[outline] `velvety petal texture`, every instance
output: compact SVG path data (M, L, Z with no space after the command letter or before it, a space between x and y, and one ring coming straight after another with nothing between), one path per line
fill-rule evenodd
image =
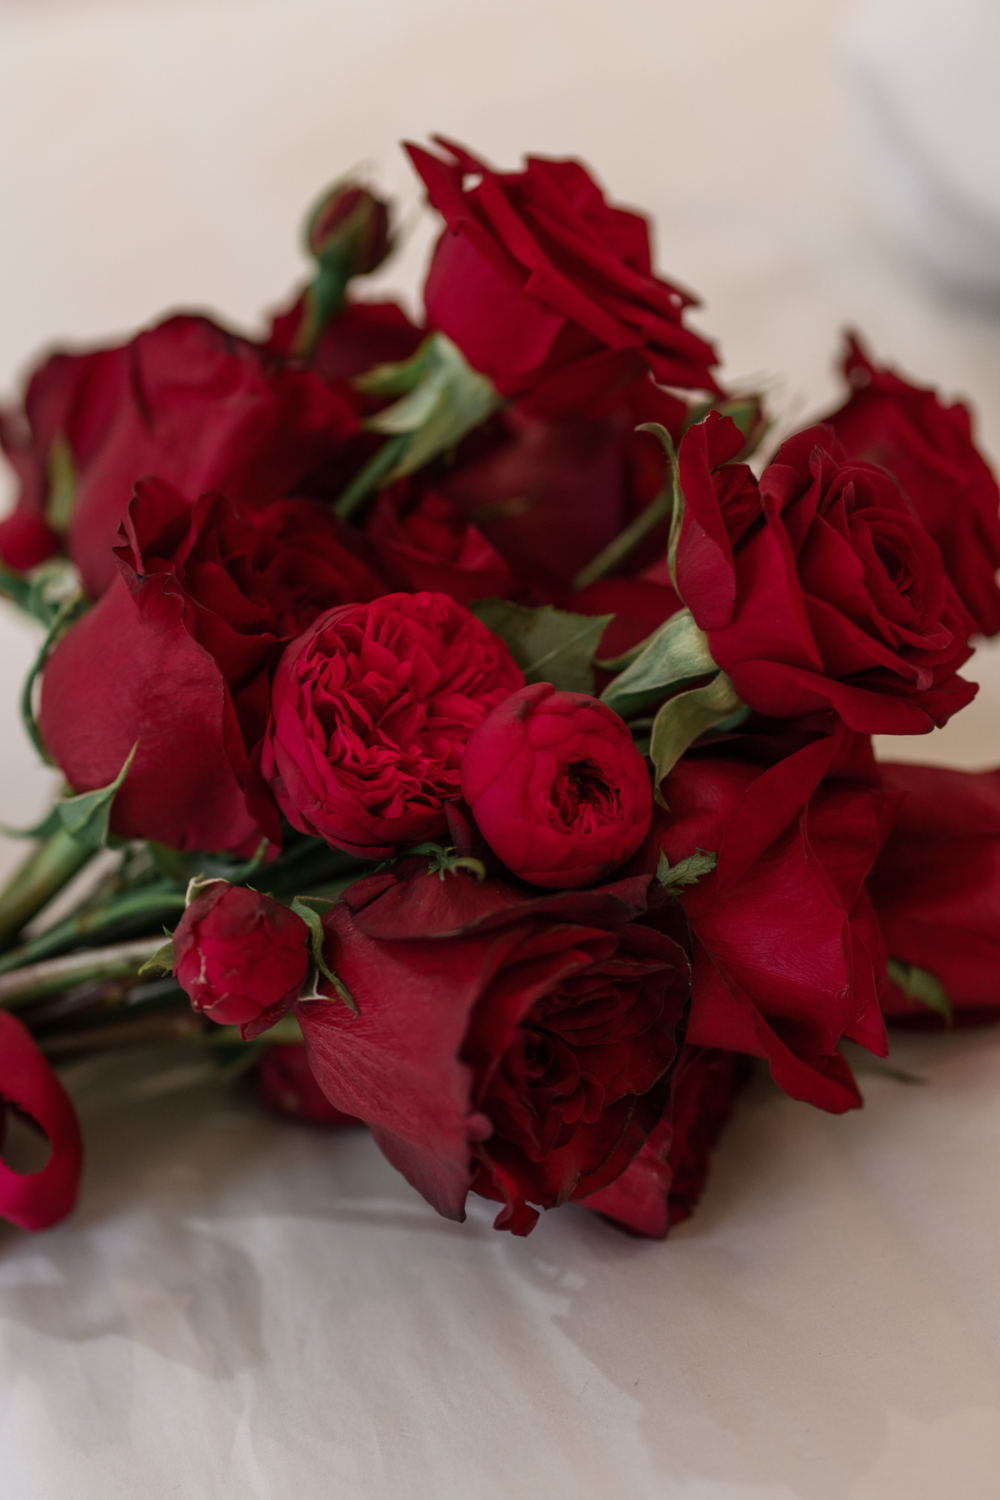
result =
M0 1101L13 1107L35 1124L50 1141L50 1157L40 1170L23 1174L0 1162L0 1216L28 1231L49 1228L69 1213L75 1204L82 1163L82 1145L78 1122L71 1100L24 1025L8 1012L0 1010Z
M201 886L187 906L173 935L174 973L195 1009L221 1025L239 1025L245 1041L267 1029L285 1014L302 989L309 969L309 933L305 922L293 911L255 890L218 879Z
M435 155L417 146L406 147L432 202L447 224L436 247L423 292L429 324L450 336L473 366L489 376L504 396L531 399L551 416L579 411L648 369L665 386L715 390L712 368L717 361L713 348L684 325L683 315L695 299L652 273L647 221L640 215L610 206L596 183L578 162L531 157L521 173L498 173L462 147L437 138L444 155Z
M571 888L598 883L632 856L647 834L653 808L649 769L622 719L598 700L585 694L556 691L549 683L528 684L492 710L470 737L462 766L462 791L480 830L493 851L513 873L532 884L550 888Z
M947 574L979 631L990 637L1000 631L1000 589L997 584L997 570L1000 565L1000 493L995 476L974 441L970 411L961 401L946 406L933 388L917 387L890 369L876 365L855 335L848 338L842 369L852 392L844 405L825 419L850 457L879 465L894 475L941 552Z
M118 575L112 550L137 481L152 473L164 477L192 499L208 490L223 490L247 503L294 491L297 483L334 456L357 429L358 419L347 400L310 370L292 368L268 352L200 317L176 316L144 332L122 347L50 357L29 382L23 414L8 414L0 428L4 449L21 477L19 508L61 535L90 595L98 598ZM0 551L11 566L19 566L13 552Z
M462 759L469 736L491 709L523 684L523 677L503 642L453 599L440 593L387 594L368 606L344 606L327 612L287 647L274 676L269 723L261 760L262 773L286 817L297 828L362 857L373 858L392 852L395 845L439 837L446 831L445 805L459 796Z
M332 1000L300 1002L296 1008L315 1075L335 1107L367 1120L383 1152L442 1214L461 1219L469 1189L503 1204L496 1226L527 1234L543 1208L590 1195L622 1173L660 1119L689 991L688 956L672 936L678 912L646 876L594 891L538 896L498 879L479 883L463 872L439 876L417 859L352 886L324 919L328 940L325 956L357 1003L358 1015Z
M832 710L850 729L864 733L922 733L942 724L973 697L977 687L956 674L972 652L966 641L972 624L945 573L940 551L896 481L881 469L849 458L830 429L818 425L787 440L758 482L747 467L730 462L739 438L731 419L712 414L684 437L679 462L685 497L692 496L678 546L676 569L680 593L708 638L712 658L729 675L742 702L771 719L793 719Z
M869 888L890 959L925 970L939 980L958 1016L1000 1016L1000 770L975 773L930 766L891 763L878 766L883 788L898 804L892 831L869 879ZM890 982L882 999L887 1016L932 1015L924 1006Z
M356 546L324 507L312 501L288 500L246 507L220 495L206 495L193 504L162 480L147 480L137 487L116 552L120 575L97 604L60 640L43 673L39 721L46 745L77 793L109 785L135 745L136 755L113 809L112 830L122 836L151 838L175 848L252 852L264 834L278 838L277 810L263 798L248 810L245 792L250 759L267 726L271 669L286 642L333 602L377 596L384 584L351 548Z

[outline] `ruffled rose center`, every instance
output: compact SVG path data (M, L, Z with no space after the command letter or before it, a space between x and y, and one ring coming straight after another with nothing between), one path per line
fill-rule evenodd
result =
M620 821L622 814L618 787L609 785L604 770L588 759L577 759L562 767L556 777L551 790L551 803L556 819L565 827L584 833L593 832L603 826Z

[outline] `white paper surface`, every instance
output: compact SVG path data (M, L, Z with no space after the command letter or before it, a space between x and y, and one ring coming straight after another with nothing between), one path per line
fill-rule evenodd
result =
M838 1120L787 1100L761 1079L740 1104L699 1214L663 1245L633 1241L575 1208L549 1215L526 1242L492 1231L493 1206L475 1203L465 1227L439 1220L359 1134L320 1133L264 1117L249 1096L204 1088L108 1106L94 1078L75 1076L88 1153L80 1210L65 1226L34 1238L0 1228L0 1496L86 1500L536 1500L993 1500L1000 1491L1000 1032L901 1039L893 1061L927 1078L924 1086L865 1079L866 1110ZM786 430L831 401L838 328L850 321L910 374L975 398L987 443L1000 450L1000 327L930 291L872 228L851 149L836 50L851 7L831 0L616 0L420 0L69 4L0 0L0 383L8 388L40 343L111 336L178 304L201 304L250 327L298 275L295 229L310 197L345 167L366 159L408 205L418 198L393 142L441 128L507 165L528 148L589 159L617 198L646 206L658 220L659 264L706 297L702 326L723 342L729 377L774 373ZM31 627L0 614L0 822L25 824L40 812L52 785L13 722L15 695L35 645ZM942 732L881 747L890 754L977 766L1000 760L1000 651L977 660L981 699ZM429 232L418 226L391 283L415 287Z

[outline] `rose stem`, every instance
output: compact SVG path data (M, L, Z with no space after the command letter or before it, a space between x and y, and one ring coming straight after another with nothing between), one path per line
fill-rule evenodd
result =
M146 889L130 892L95 909L78 913L55 925L21 947L0 958L0 974L4 974L86 943L99 935L108 934L122 924L133 924L137 918L143 919L143 926L149 921L158 922L182 911L185 904L185 896L175 890L165 890L161 888L151 891ZM161 936L158 946L164 941Z
M162 936L131 941L95 950L91 949L31 964L0 976L0 1007L10 1010L16 1010L73 987L100 979L115 979L137 975L142 965L154 956L164 941Z
M669 487L664 487L650 503L614 538L587 564L577 573L572 582L573 588L578 591L608 574L662 521L670 516L672 508L672 495Z
M94 851L85 847L64 830L59 830L34 849L12 876L0 894L0 950L8 948L21 930L46 904L90 859Z

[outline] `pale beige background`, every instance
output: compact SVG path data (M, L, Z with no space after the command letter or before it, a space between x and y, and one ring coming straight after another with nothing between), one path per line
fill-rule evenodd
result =
M267 1500L605 1500L991 1500L1000 1493L1000 1315L996 1248L1000 1226L1000 1038L990 1033L906 1040L895 1059L928 1079L924 1088L871 1080L864 1112L836 1121L755 1085L726 1141L700 1215L664 1246L633 1242L573 1209L549 1216L526 1243L494 1234L482 1204L463 1228L439 1221L361 1138L322 1136L262 1118L249 1101L203 1088L158 1098L133 1079L128 1106L109 1109L93 1079L75 1079L90 1149L81 1210L67 1226L35 1239L0 1230L0 1492L23 1500L254 1496ZM704 295L703 326L722 341L731 377L766 372L789 426L831 400L838 329L855 322L885 357L976 401L986 442L1000 452L1000 324L934 290L896 249L865 197L840 54L854 8L838 0L352 0L144 0L144 4L0 0L0 385L9 391L39 344L122 333L168 306L206 306L251 329L301 270L295 227L312 194L346 166L366 161L416 218L406 254L382 279L413 295L429 236L395 140L443 129L507 165L526 149L583 155L618 198L647 206L657 220L660 265ZM10 717L35 636L7 612L0 617L1 821L24 824L42 810L50 785ZM973 766L999 761L1000 652L974 662L981 699L946 731L882 751Z

